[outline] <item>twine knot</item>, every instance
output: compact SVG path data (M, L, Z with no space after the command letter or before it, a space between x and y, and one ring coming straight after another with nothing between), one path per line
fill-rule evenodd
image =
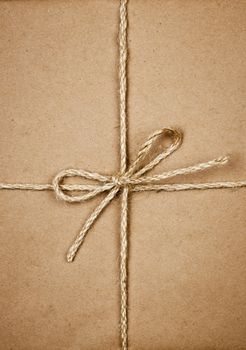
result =
M118 175L112 176L112 181L115 185L116 186L120 188L122 188L126 186L127 186L127 177L126 179L125 174L121 175Z

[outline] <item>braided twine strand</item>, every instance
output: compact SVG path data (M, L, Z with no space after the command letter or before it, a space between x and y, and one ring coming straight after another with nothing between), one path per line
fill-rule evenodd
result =
M189 190L224 189L233 189L246 187L246 180L240 181L223 181L208 183L181 183L163 184L161 181L180 176L208 170L220 166L225 165L229 159L227 156L221 157L205 162L186 167L164 172L160 174L148 176L143 176L148 172L156 167L161 161L165 159L180 147L182 140L182 135L180 131L172 128L165 128L152 133L140 149L134 162L128 168L127 161L127 124L126 126L127 89L127 0L120 0L119 54L119 74L120 138L120 172L116 175L105 175L80 169L68 169L60 171L54 178L51 184L0 183L0 190L22 190L43 191L50 190L55 192L57 198L69 203L82 202L86 201L102 193L106 192L107 194L86 220L81 230L70 247L67 254L67 261L72 262L84 240L86 235L102 212L120 191L121 195L120 251L120 289L121 293L120 324L121 346L122 350L128 350L127 287L127 263L128 251L127 218L129 192L163 191L170 192ZM141 164L152 151L154 144L160 140L158 139L168 137L170 144L164 147L162 151L145 165ZM93 180L97 183L91 184L66 184L65 179L70 177L77 177L88 180Z

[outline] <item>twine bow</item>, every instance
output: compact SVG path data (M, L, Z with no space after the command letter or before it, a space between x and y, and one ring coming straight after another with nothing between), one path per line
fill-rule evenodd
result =
M153 133L141 147L134 162L130 165L128 170L120 174L111 176L83 170L71 169L63 170L56 175L53 181L53 188L58 199L71 203L87 201L104 192L109 192L88 218L75 240L69 249L67 255L67 261L72 262L86 235L102 211L116 196L122 188L126 188L130 191L138 192L143 191L174 191L192 189L201 189L214 188L222 187L226 183L180 184L160 184L160 181L172 178L180 175L189 174L226 164L228 160L227 156L214 159L205 163L201 163L187 167L165 172L164 173L150 176L143 176L148 172L157 166L163 160L173 153L181 145L182 139L182 135L180 131L172 128L164 128ZM163 136L172 140L171 144L163 149L160 153L147 163L147 165L141 167L142 161L152 152L154 144ZM70 177L77 177L88 180L94 180L98 182L97 184L64 185L64 180ZM240 187L240 183L230 183L231 187ZM83 191L78 195L73 195L73 191Z

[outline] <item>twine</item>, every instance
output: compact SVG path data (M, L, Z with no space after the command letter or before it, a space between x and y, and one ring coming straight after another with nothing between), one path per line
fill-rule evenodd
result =
M127 127L126 123L127 81L126 62L127 64L127 0L120 0L120 8L119 47L119 78L120 92L119 96L120 116L120 170L118 174L113 175L104 175L94 172L87 171L79 169L69 169L60 171L54 178L51 184L44 184L0 183L0 190L29 190L40 191L51 190L55 192L57 198L70 203L86 201L104 192L108 192L104 198L87 219L78 235L68 251L67 256L67 261L72 262L84 240L86 235L102 212L115 197L119 192L121 196L120 252L120 287L121 295L120 324L121 346L122 350L128 350L127 283L128 234L127 229L128 216L127 218L129 192L164 191L168 192L190 190L222 189L246 187L246 181L235 181L203 183L184 183L163 184L159 182L181 175L185 175L203 171L220 166L225 165L229 159L227 156L221 157L202 163L161 173L156 175L143 176L148 172L156 167L161 161L165 159L180 147L182 140L182 134L179 130L172 128L165 128L152 133L140 149L134 162L128 166L127 159ZM153 150L153 145L159 141L161 137L168 138L172 142L167 146L163 147L162 151L145 165L141 164ZM97 182L93 184L65 184L64 180L70 177L77 177L88 180L93 180ZM79 194L74 194L74 191L79 191Z

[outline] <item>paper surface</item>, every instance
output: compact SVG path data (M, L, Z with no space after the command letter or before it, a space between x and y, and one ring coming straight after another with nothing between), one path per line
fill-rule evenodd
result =
M1 167L0 182L49 183L61 169L73 167L108 174L117 173L119 168L118 65L118 0L70 1L0 1L1 30L0 35L0 107ZM130 160L134 158L140 146L154 130L169 126L179 127L185 133L182 148L155 169L154 174L229 154L233 157L231 163L222 168L178 178L175 182L200 182L246 179L245 133L246 129L246 46L246 4L243 0L233 1L157 1L131 0L129 4L129 75L128 128ZM245 189L177 192L173 193L132 193L130 201L129 226L129 350L169 349L178 350L246 349L246 244ZM120 203L118 198L112 202L89 233L73 265L65 262L66 252L87 217L102 197L81 204L73 205L57 201L53 192L0 191L1 229L0 298L1 304L0 349L9 350L99 350L119 349L119 235Z

